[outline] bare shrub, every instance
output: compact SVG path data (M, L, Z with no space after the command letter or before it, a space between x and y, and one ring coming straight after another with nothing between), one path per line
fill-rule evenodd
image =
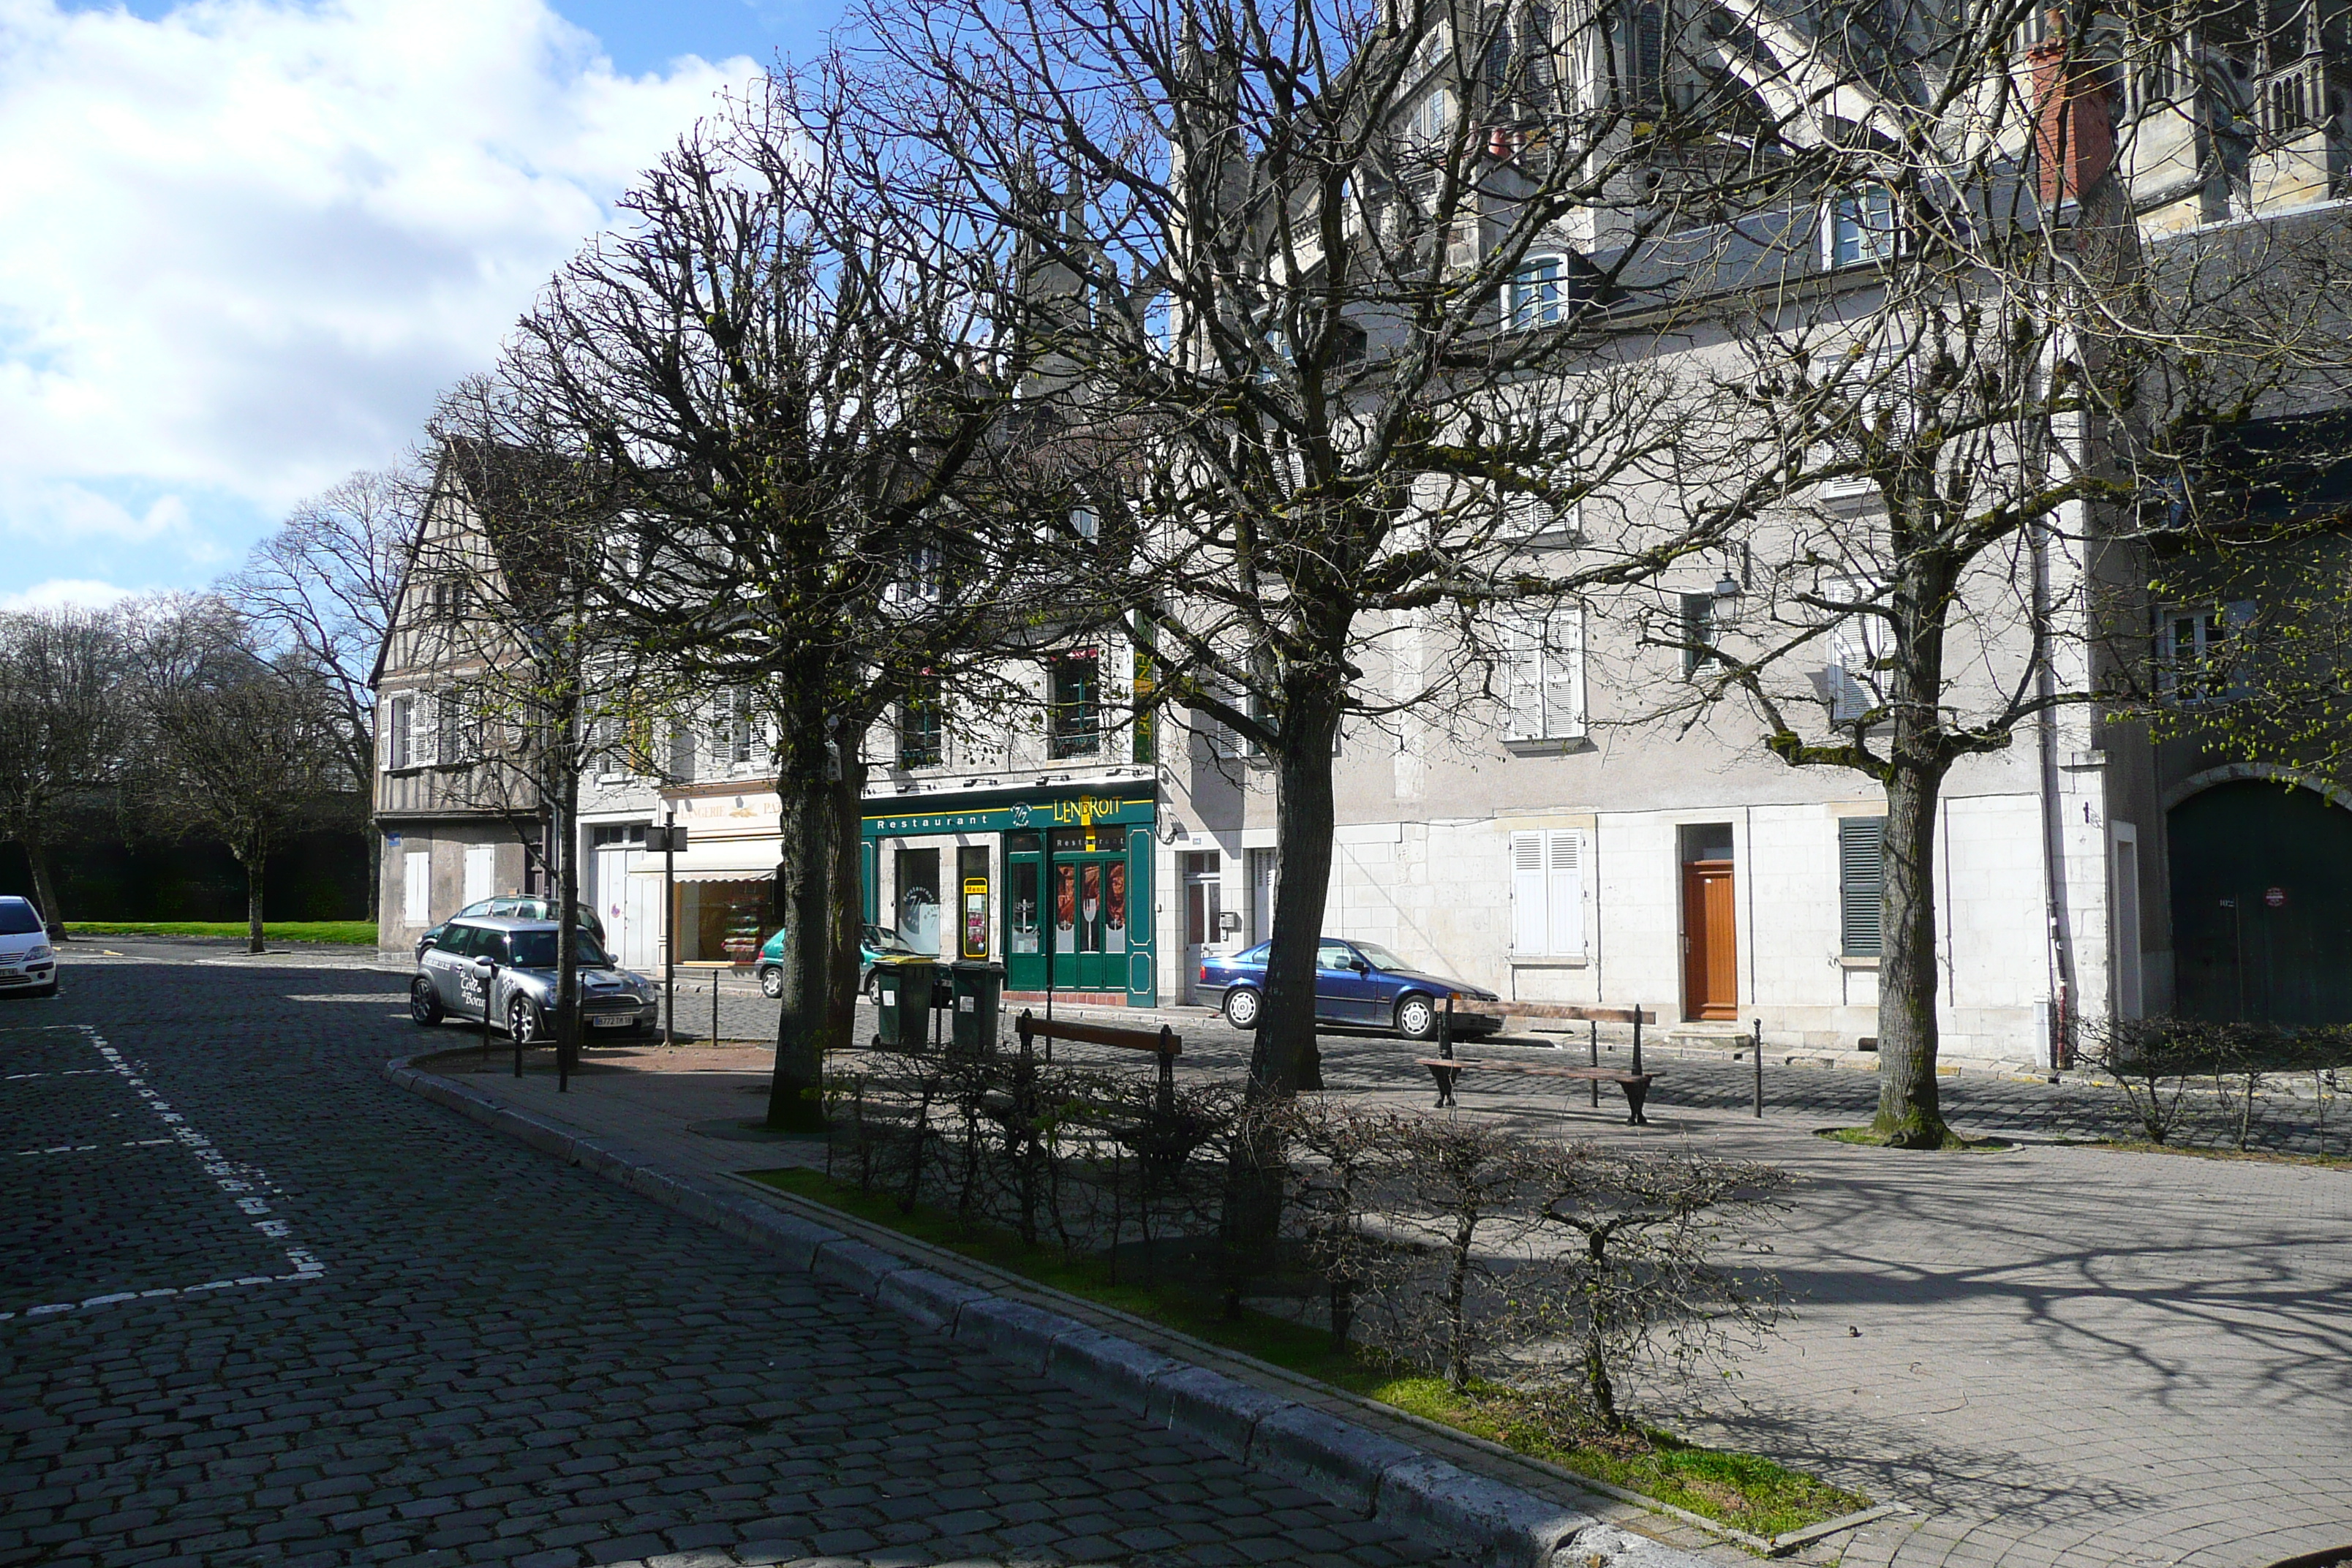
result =
M1568 1245L1535 1247L1517 1282L1513 1317L1545 1337L1519 1381L1580 1406L1586 1422L1610 1431L1626 1430L1620 1387L1628 1370L1659 1365L1684 1376L1771 1331L1781 1310L1778 1281L1761 1268L1728 1262L1779 1208L1786 1175L1767 1165L1691 1155L1654 1155L1574 1143L1530 1146L1521 1157L1521 1179L1529 1188L1532 1226Z

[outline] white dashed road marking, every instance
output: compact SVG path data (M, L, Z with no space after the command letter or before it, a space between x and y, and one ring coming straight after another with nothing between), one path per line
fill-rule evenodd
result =
M115 1075L137 1095L171 1133L167 1138L123 1142L122 1147L149 1147L178 1144L195 1158L205 1172L262 1236L280 1244L292 1240L290 1225L275 1215L264 1193L276 1190L259 1168L233 1163L142 1077L132 1065L91 1026L47 1026L79 1033L107 1064L100 1068L7 1075L7 1081L49 1077ZM327 1268L304 1247L288 1247L284 1253L292 1272L215 1279L194 1285L109 1293L74 1300L38 1304L16 1310L0 1310L0 1322L19 1317L29 1319L132 1300L198 1294L223 1289L315 1279L323 1276ZM89 1152L98 1144L17 1152L37 1154Z

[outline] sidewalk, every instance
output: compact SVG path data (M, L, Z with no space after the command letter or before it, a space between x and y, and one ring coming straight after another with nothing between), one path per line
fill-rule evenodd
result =
M1618 1108L1591 1111L1580 1096L1481 1093L1465 1108L1538 1131L1771 1160L1799 1179L1776 1263L1798 1314L1730 1386L1681 1408L1680 1424L1708 1439L1769 1455L1920 1513L1866 1525L1797 1555L1861 1568L1996 1564L2030 1568L2167 1563L2251 1568L2352 1542L2352 1323L2343 1281L2352 1279L2352 1170L2027 1143L2003 1153L1906 1154L1831 1143L1811 1136L1832 1089L1869 1083L1861 1073L1790 1068L1773 1087L1801 1108L1756 1119L1732 1105L1652 1103L1652 1127L1626 1129ZM763 1142L740 1125L763 1114L769 1052L747 1047L599 1050L566 1096L543 1071L517 1081L494 1048L489 1071L474 1071L461 1050L435 1068L502 1101L637 1147L682 1171L712 1175L821 1159L820 1145ZM1427 1103L1393 1045L1364 1040L1326 1064L1333 1083L1404 1103ZM1195 1013L1188 1068L1237 1066L1239 1037L1214 1046ZM1745 1555L1670 1530L1655 1531L1725 1563ZM1480 1465L1514 1467L1461 1445Z
M594 1138L630 1146L674 1175L730 1181L737 1173L824 1163L823 1141L772 1135L756 1124L764 1114L772 1052L755 1046L627 1047L597 1050L566 1092L559 1092L550 1066L529 1060L522 1079L512 1077L512 1054L494 1043L486 1061L465 1046L412 1059L411 1065L498 1102ZM1688 1554L1676 1563L1731 1565L1753 1559L1706 1531L1575 1485L1558 1471L1137 1319L1075 1300L829 1211L816 1211L771 1189L746 1187L779 1208L822 1216L822 1222L1005 1296L1079 1320L1180 1361L1203 1366L1288 1402L1305 1405L1413 1449ZM1789 1562L1826 1563L1835 1560L1836 1538L1789 1555Z

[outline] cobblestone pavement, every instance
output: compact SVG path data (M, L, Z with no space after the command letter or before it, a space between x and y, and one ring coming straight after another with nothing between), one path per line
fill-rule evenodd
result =
M1807 1560L1899 1568L2102 1568L2156 1563L2252 1568L2352 1542L2352 1170L2024 1142L2004 1152L1910 1154L1825 1142L1811 1131L1868 1110L1866 1074L1790 1069L1774 1079L1799 1106L1754 1119L1744 1105L1663 1104L1646 1128L1628 1128L1614 1095L1595 1111L1580 1087L1467 1095L1465 1110L1529 1130L1769 1160L1797 1178L1772 1259L1794 1310L1780 1331L1721 1385L1643 1389L1686 1430L1821 1473L1918 1512L1824 1542ZM495 1073L471 1082L646 1147L726 1149L679 1126L666 1143L655 1136L659 1084L602 1079L559 1098L545 1079L515 1083ZM1971 1127L2004 1115L2021 1136L2051 1127L2049 1086L1962 1079L1951 1085ZM1392 1041L1330 1040L1331 1081L1425 1105L1425 1088L1400 1071ZM687 1073L674 1122L715 1117L732 1086L758 1088L759 1052L744 1052L753 1071ZM1727 1068L1666 1061L1669 1082Z
M764 1255L392 1089L376 1069L416 1037L395 1016L400 980L329 963L199 964L117 940L122 961L74 957L60 1001L0 1003L0 1208L7 1266L0 1273L0 1564L572 1564L622 1561L778 1562L822 1554L895 1565L957 1559L1383 1565L1428 1557L1420 1547L1049 1384L959 1353L846 1293L777 1269Z

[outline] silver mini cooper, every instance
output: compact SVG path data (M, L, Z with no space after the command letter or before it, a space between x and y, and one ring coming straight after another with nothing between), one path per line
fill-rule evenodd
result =
M417 1025L430 1026L450 1017L480 1021L488 1011L519 1043L532 1044L549 1037L555 1003L559 927L554 921L486 916L454 920L444 928L437 943L420 953L410 990L410 1014ZM658 1006L652 982L617 967L591 931L576 930L583 1038L645 1033L657 1026Z

